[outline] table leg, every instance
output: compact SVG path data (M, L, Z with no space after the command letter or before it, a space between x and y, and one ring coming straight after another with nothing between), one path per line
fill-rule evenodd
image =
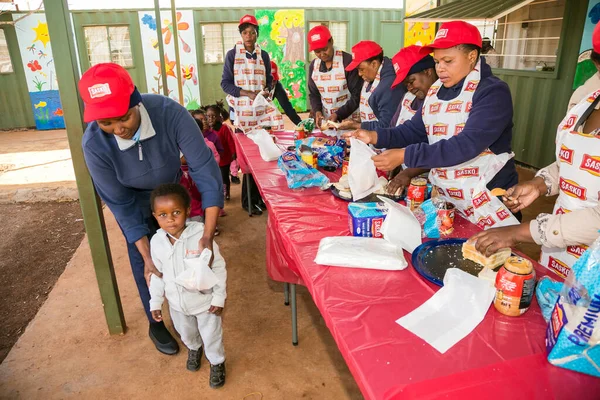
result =
M248 174L244 174L244 178L246 181L247 201L249 217L252 217L252 209L251 196L250 179L250 175Z
M290 302L289 301L289 283L285 282L284 285L284 305L289 306Z
M298 346L298 341L297 318L297 313L296 290L296 285L290 283L291 289L291 297L292 319L292 343L294 346Z

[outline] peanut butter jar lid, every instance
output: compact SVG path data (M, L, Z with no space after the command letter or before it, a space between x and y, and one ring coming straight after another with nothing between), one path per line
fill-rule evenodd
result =
M509 271L513 273L522 275L526 275L532 272L533 268L531 261L522 257L516 256L511 256L505 261L504 267Z

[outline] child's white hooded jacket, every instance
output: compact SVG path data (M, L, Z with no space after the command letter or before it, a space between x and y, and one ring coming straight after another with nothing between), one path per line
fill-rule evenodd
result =
M200 256L199 241L203 235L204 225L197 222L189 222L178 240L171 245L167 232L160 228L152 238L150 244L152 259L157 269L163 274L162 279L152 274L149 289L151 297L150 304L150 311L160 310L165 296L173 309L187 315L195 315L207 311L212 306L224 307L226 296L226 281L227 275L225 261L221 255L217 244L213 242L213 248L214 260L212 266L212 270L220 282L211 289L202 291L191 291L176 283L174 279L186 269L184 258L194 258Z

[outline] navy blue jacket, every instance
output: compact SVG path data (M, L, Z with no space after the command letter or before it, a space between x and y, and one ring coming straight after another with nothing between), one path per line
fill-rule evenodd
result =
M105 133L96 122L90 123L85 131L82 144L85 160L97 191L114 215L129 243L133 243L150 233L146 221L150 216L150 193L157 186L164 183L178 183L181 174L180 149L186 158L190 173L202 196L202 207L206 208L214 206L223 207L224 203L221 174L212 152L206 145L199 128L194 119L185 108L170 98L159 95L142 94L142 102L148 113L156 134L123 151L119 148L114 135ZM143 154L143 161L139 159L139 145Z
M406 148L405 163L409 168L421 168L428 169L455 166L472 159L488 148L496 154L511 152L513 107L511 94L507 84L493 75L490 67L481 59L481 80L473 96L473 106L463 131L458 135L446 140L442 140L432 145L428 144L427 134L423 123L421 107L412 119L395 128L377 129L378 139L376 147L383 148ZM492 189L497 187L507 189L517 184L518 178L513 158L511 159L487 186ZM438 93L439 98L446 101L454 99L460 94L465 79L450 88L441 87Z
M372 94L369 99L369 104L378 120L378 121L365 122L361 123L361 129L374 130L381 127L389 127L396 110L404 95L405 91L400 84L392 90L391 86L396 77L396 74L391 61L388 57L384 57L383 66L380 75L380 83Z
M242 88L236 85L234 75L235 47L227 52L223 69L221 84L222 89L225 93L237 98L240 97L240 92ZM269 91L272 87L273 79L271 72L271 67L270 58L268 54L265 50L261 50L261 53L265 68L266 78L266 86ZM246 52L248 58L252 56L252 55Z

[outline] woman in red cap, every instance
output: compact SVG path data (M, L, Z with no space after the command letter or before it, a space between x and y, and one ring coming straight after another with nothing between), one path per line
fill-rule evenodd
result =
M231 108L234 116L232 122L236 127L244 131L259 126L270 126L277 130L283 130L283 118L275 107L254 107L253 102L259 93L268 98L273 82L270 59L269 55L256 44L259 32L258 22L253 15L245 15L240 19L239 30L242 41L237 43L234 48L227 53L224 65L221 84L222 89L227 95L227 102ZM251 175L248 174L248 179L244 179L242 191L242 206L247 209L248 202L246 185L249 181L252 208L251 212L255 215L260 215L264 206L257 187Z
M390 59L384 56L384 52L380 45L372 41L361 41L352 47L353 60L351 64L346 67L346 71L358 70L358 74L364 81L360 97L359 111L360 117L360 122L349 120L343 121L338 129L356 129L360 128L370 130L389 126L399 103L401 102L404 92L401 87L391 87L396 75Z
M533 180L518 184L507 191L503 199L512 211L517 212L531 205L538 197L558 195L554 208L553 214L541 214L529 223L489 230L474 236L476 247L482 253L491 254L504 247L509 247L521 242L535 243L542 246L540 263L561 277L566 277L570 272L571 267L582 254L598 237L600 224L600 84L569 110L557 129L556 144L556 162L540 170ZM600 23L593 32L593 49L591 58L600 72Z
M400 50L392 59L392 63L396 72L396 78L391 86L393 88L401 84L406 88L406 92L400 104L399 104L390 126L394 127L398 126L411 119L421 107L430 88L438 79L435 69L435 62L431 55L421 53L422 46L412 45ZM400 189L409 185L412 178L429 171L427 169L415 168L405 168L397 174L388 185L388 193L395 193Z
M149 309L150 297L147 284L152 274L161 276L152 261L149 240L158 227L150 209L150 192L162 183L179 183L181 171L180 157L182 152L188 163L190 174L201 193L205 217L204 233L199 243L200 250L207 248L211 250L219 211L224 205L221 174L212 153L205 143L197 123L184 107L166 96L139 93L127 71L116 63L97 64L84 73L79 83L79 92L85 104L84 121L89 123L82 140L85 160L97 192L114 215L127 241L127 248L134 278L150 325L149 334L157 349L164 354L176 354L179 346L162 322L154 322Z
M308 32L307 39L309 46L309 52L313 51L316 57L309 66L308 79L309 96L311 108L317 126L321 127L324 121L338 122L351 117L359 118L358 111L363 80L359 77L357 70L346 71L345 68L352 63L352 55L338 49L334 45L334 40L328 28L323 25L318 25Z
M482 227L518 224L518 219L487 189L500 188L507 189L517 184L518 178L511 149L512 129L512 98L507 84L493 75L491 69L480 55L482 40L477 27L462 21L455 21L442 24L433 43L420 51L425 55L433 51L438 80L430 87L422 107L410 120L394 128L380 128L375 131L359 130L352 133L354 137L381 148L389 149L373 158L378 169L391 170L404 163L407 167L431 169L429 177L443 199L455 204L460 214Z

